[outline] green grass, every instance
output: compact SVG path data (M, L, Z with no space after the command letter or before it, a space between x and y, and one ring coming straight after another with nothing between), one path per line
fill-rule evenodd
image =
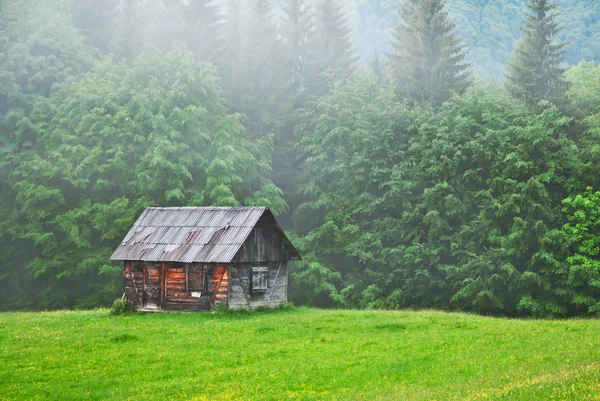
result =
M302 309L247 315L208 314L161 314L109 317L106 310L83 312L14 313L0 314L0 400L158 400L162 399L201 400L587 400L600 400L600 320L530 321L485 318L471 315L421 312L327 311Z

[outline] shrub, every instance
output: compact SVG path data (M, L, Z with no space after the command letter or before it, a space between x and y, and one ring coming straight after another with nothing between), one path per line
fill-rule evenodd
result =
M125 315L130 313L135 312L135 307L133 303L128 299L125 296L114 301L112 306L110 310L110 315L115 316L121 315Z

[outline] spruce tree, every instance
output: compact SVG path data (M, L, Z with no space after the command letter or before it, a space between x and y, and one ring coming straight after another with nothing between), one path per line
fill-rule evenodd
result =
M307 88L306 63L309 58L310 52L310 39L313 29L310 12L305 0L286 0L282 7L284 15L282 21L281 33L286 47L286 79L288 82L288 93L294 98L295 106L301 106L303 102Z
M564 77L565 69L561 67L565 59L565 52L566 42L557 43L556 39L559 33L559 25L557 17L556 5L548 0L529 0L527 5L528 9L524 26L522 30L522 38L515 49L509 66L505 84L508 91L515 97L523 100L530 106L535 108L540 100L547 100L562 108L566 106L568 101L566 95L568 84Z
M398 95L412 102L429 102L433 104L440 104L449 98L453 92L463 92L467 86L470 74L470 66L465 61L467 49L459 35L456 26L449 18L445 0L407 0L400 11L402 22L397 24L392 42L393 52L389 56L392 63L393 73L396 82Z
M124 0L120 6L118 20L119 21L118 25L116 43L117 53L120 59L128 60L130 61L142 52L143 48L143 43L141 37L139 18L139 5L137 0Z
M286 196L285 200L289 208L290 213L282 217L282 224L289 226L291 216L295 210L296 202L296 191L295 180L298 170L297 153L294 148L296 141L294 130L299 121L298 110L304 106L309 94L309 77L307 69L307 65L311 52L311 38L314 28L311 11L306 0L285 0L282 6L283 14L280 29L284 47L285 60L283 76L285 93L283 97L284 103L283 112L281 116L283 124L278 131L274 144L276 149L273 156L273 179L276 185L283 190Z
M248 45L248 39L245 33L245 28L246 22L244 17L245 11L240 0L232 0L226 4L222 38L223 42L223 49L217 61L221 77L222 86L226 94L230 106L237 106L239 102L238 94L243 93L247 88L248 83L245 78L245 62ZM233 107L234 111L239 111L239 108Z
M323 95L333 81L350 77L356 69L357 56L352 43L352 32L345 12L341 4L334 0L320 0L315 7L315 28L311 43L312 52L308 66L310 73L310 95Z
M370 61L369 65L372 70L376 76L377 80L380 85L386 83L386 66L385 59L379 51L376 51L373 55Z
M119 4L119 0L105 0L101 1L95 0L80 0L72 2L71 7L74 25L81 30L86 39L87 43L99 49L102 53L107 54L113 50L112 43L116 26L116 11Z
M193 2L189 0L184 1L178 0L136 0L137 28L144 42L150 44L161 51L166 52L171 50L182 43L187 43L186 40L191 39L193 35L188 32L188 28L187 19L192 15L188 4ZM125 2L129 0L121 0Z
M252 138L259 138L271 133L276 133L281 123L284 107L289 108L289 102L285 97L284 67L285 63L283 48L274 19L274 13L268 0L251 0L247 7L242 8L240 2L232 3L226 15L224 30L224 51L219 63L223 79L223 86L227 94L232 110L243 113L248 117L247 126L248 135Z
M220 5L211 0L190 0L189 5L184 8L184 17L187 25L186 32L184 39L188 47L196 56L200 60L212 62L216 62L222 50L223 44L223 16L220 10Z
M248 26L249 32L251 32L248 57L249 79L252 84L253 97L251 100L249 112L253 114L255 123L250 133L257 138L272 133L277 134L283 122L285 114L289 114L290 106L290 101L287 95L286 79L287 75L284 66L286 61L284 47L279 34L277 26L274 21L274 13L269 0L252 0Z

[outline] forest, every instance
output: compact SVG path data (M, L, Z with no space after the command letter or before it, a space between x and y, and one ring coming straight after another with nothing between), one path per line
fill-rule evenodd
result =
M275 213L304 259L292 266L290 297L297 304L328 308L459 310L499 316L555 317L600 315L600 66L600 2L586 0L280 0L274 4L266 0L6 0L0 1L0 270L0 310L82 309L108 305L122 293L122 265L110 263L108 258L138 216L147 206L267 206Z

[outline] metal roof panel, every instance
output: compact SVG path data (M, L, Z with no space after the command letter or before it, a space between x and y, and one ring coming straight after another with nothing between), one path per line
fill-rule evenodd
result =
M228 263L232 261L258 222L268 209L263 207L215 207L201 208L197 207L163 208L152 207L145 210L127 234L121 245L114 251L111 260L142 260L152 262L213 263ZM279 230L280 235L286 236Z

